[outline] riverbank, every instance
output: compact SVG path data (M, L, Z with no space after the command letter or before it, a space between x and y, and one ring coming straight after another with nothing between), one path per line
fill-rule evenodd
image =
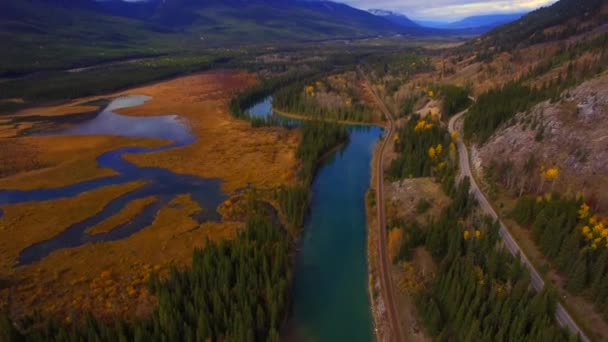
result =
M348 138L339 140L318 157L311 186L312 198L305 223L297 242L292 313L288 324L283 330L283 337L289 340L335 340L368 341L373 338L368 296L366 290L367 276L365 251L364 206L364 195L368 185L363 180L369 179L370 169L368 163L371 159L373 147L381 134L379 127L358 125L345 125L349 133ZM268 97L252 107L251 115L262 120L275 114L280 117L284 115L270 107L272 100ZM307 126L303 127L304 140L310 144L324 137ZM293 115L292 127L307 119L303 116ZM313 134L314 140L307 139L305 134ZM324 124L320 128L335 126Z
M378 176L378 172L377 167L378 163L377 159L381 151L381 147L378 143L374 149L371 166L370 188L366 194L365 205L366 211L367 250L368 270L368 289L370 300L370 310L372 314L374 325L374 331L377 341L387 341L386 331L390 328L386 319L386 311L384 301L380 291L382 291L379 270L378 240L378 225L376 211L376 204L375 199L377 190L374 184Z
M311 187L313 196L308 217L299 242L294 276L293 307L288 338L298 340L332 341L336 340L355 341L368 341L373 339L372 325L367 288L368 278L366 254L365 206L364 202L365 192L369 186L370 164L373 148L381 133L381 129L374 127L362 128L350 127L350 139L340 150L321 162Z
M340 124L358 126L373 126L385 128L385 124L382 122L365 122L346 120L326 120L309 116L302 114L294 113L280 110L273 108L273 111L281 116L294 119L308 121L315 121L320 120L326 122L336 123Z

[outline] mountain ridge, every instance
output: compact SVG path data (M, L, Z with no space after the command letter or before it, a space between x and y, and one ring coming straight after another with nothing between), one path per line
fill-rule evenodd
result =
M387 10L379 9L370 9L367 11L376 16L382 17L394 23L403 27L415 28L419 28L423 27L403 14Z
M492 14L469 16L456 21L449 22L414 20L419 24L427 27L459 29L466 28L485 27L489 27L493 28L516 20L527 14L524 12L520 13Z
M0 4L0 39L8 43L8 48L0 58L0 76L18 75L35 71L75 67L135 56L147 55L184 50L238 46L253 44L365 37L396 34L407 32L404 28L372 14L344 4L326 1L232 0L154 0L134 3L117 0L98 1L87 0L4 0Z

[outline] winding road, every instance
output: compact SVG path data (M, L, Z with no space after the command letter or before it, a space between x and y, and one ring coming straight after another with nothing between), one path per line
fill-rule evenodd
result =
M394 121L390 111L374 90L365 73L361 72L365 79L372 95L379 108L386 118L388 123L388 127L386 131L380 147L380 153L377 159L376 200L378 231L379 235L377 248L380 261L380 278L383 298L390 329L385 335L385 340L392 341L404 341L397 309L390 268L392 263L389 259L387 247L387 237L383 190L384 172L383 166L386 147L394 131Z
M544 286L544 281L515 240L504 224L499 218L497 214L479 187L471 171L470 162L467 148L462 139L458 139L457 143L457 147L459 155L460 175L461 178L469 176L471 185L471 192L476 198L480 206L486 213L499 222L500 226L499 233L507 248L513 256L519 256L520 260L530 271L532 285L537 291L541 291ZM558 301L555 316L560 325L566 328L572 333L580 336L580 340L584 342L590 342L589 338L583 332L561 304ZM455 125L456 121L468 111L466 110L453 116L450 120L448 126L450 133L457 132Z

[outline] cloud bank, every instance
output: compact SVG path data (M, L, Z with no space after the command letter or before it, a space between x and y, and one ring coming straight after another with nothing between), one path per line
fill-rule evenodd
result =
M377 8L395 11L417 19L450 21L473 15L486 14L506 13L527 12L556 2L556 0L446 0L338 0L352 6L363 9Z

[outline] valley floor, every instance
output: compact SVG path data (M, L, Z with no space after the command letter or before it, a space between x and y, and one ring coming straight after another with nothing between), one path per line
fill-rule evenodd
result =
M109 136L81 136L23 135L25 128L42 128L40 121L28 122L30 115L48 115L54 119L76 113L88 112L99 108L90 101L132 94L153 96L145 105L120 111L128 116L140 116L176 114L187 123L197 139L194 144L161 152L128 156L129 160L139 165L161 167L179 173L222 180L221 190L230 198L246 188L270 189L294 183L298 164L295 154L300 138L298 133L281 128L252 128L250 123L233 118L228 109L228 102L231 95L256 81L250 73L233 71L216 71L188 76L100 97L83 99L64 105L31 109L3 118L0 158L3 166L0 176L0 189L29 190L43 188L54 188L114 175L112 170L99 168L95 159L105 152L128 146L151 147L165 145L167 141ZM164 274L171 265L185 266L191 262L193 248L204 246L206 242L233 238L243 227L243 223L223 209L224 220L200 223L192 218L202 211L215 211L221 208L202 208L188 195L178 196L160 209L151 225L123 239L111 242L90 243L74 248L61 249L30 265L19 266L15 264L19 253L29 246L54 237L68 227L100 212L110 201L145 185L141 182L110 186L80 194L74 197L47 201L0 205L0 309L6 309L15 318L37 311L60 318L68 323L88 310L100 317L145 317L155 306L155 299L147 290L146 282L152 273ZM131 203L118 213L90 230L93 234L110 230L121 223L128 222L154 197Z

